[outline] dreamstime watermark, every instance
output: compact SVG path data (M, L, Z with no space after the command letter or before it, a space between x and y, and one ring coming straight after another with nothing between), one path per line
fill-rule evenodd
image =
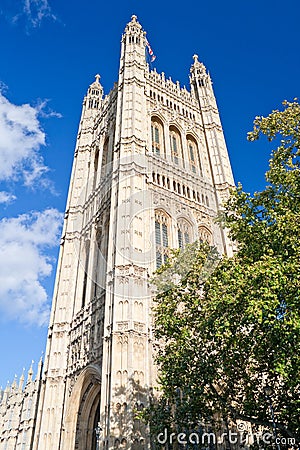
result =
M289 447L297 445L295 438L289 438L281 437L274 438L274 434L270 432L264 431L254 433L246 428L245 424L239 423L236 431L220 432L221 433L209 432L202 432L202 433L194 431L190 432L171 433L165 428L163 432L159 433L156 437L157 442L162 445L177 443L181 445L211 445L227 443L233 444L250 445L256 444L263 445L270 445L275 442L275 444Z

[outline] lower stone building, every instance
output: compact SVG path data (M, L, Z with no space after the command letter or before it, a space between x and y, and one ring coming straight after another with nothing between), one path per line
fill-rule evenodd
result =
M26 383L23 373L18 382L16 377L11 385L8 384L6 388L0 392L0 450L31 450L32 448L36 423L38 403L39 402L42 379L42 359L38 365L36 376L33 378L33 369L32 364L29 370Z

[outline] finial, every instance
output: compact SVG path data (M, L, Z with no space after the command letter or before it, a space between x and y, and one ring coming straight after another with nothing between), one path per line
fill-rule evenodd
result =
M15 389L17 386L17 374L15 374L14 380L11 387L13 388L11 389Z
M36 380L39 380L41 378L43 365L43 356L44 352L43 351L39 361L38 366L38 368L36 376Z
M27 383L32 381L33 369L34 360L32 360L31 365L28 371L27 382Z
M97 74L95 75L96 83L99 83L99 81L101 77L99 74Z
M132 15L131 18L132 21L135 22L137 21L137 16L136 15Z
M2 400L2 402L4 405L7 401L9 394L10 389L9 388L9 381L8 381L5 389L4 392Z
M21 392L23 387L24 381L24 376L25 368L23 368L22 374L19 381L19 392Z
M196 54L193 55L194 63L197 63L198 61L198 55Z

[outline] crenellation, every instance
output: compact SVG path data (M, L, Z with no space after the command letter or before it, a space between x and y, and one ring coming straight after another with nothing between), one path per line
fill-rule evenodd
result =
M160 95L164 96L164 100L166 101L166 95L170 97L173 101L177 102L181 102L186 108L191 108L195 114L197 110L197 106L196 99L192 96L191 92L188 91L185 86L182 88L179 82L174 83L171 78L167 79L166 80L164 72L160 74L155 70L146 73L146 77L148 88L149 96L155 99L158 97L155 91L158 91ZM150 89L152 92L152 95L150 95ZM155 97L153 94L156 94Z

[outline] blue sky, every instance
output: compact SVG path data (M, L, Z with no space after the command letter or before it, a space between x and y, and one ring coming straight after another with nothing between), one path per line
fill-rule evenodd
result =
M197 53L211 73L236 181L241 181L246 190L254 191L263 188L270 148L266 142L248 143L245 138L256 115L266 115L273 109L279 108L282 100L299 97L300 63L299 59L300 29L299 24L300 4L297 0L231 1L191 1L186 3L170 0L146 2L135 0L107 2L92 0L65 2L58 0L1 0L0 7L0 212L0 386L29 367L32 359L37 361L45 348L48 316L53 286L62 215L65 205L76 135L83 96L98 71L106 94L117 79L121 35L132 14L136 14L144 28L157 58L154 64L157 70L188 86L188 75L193 53Z

